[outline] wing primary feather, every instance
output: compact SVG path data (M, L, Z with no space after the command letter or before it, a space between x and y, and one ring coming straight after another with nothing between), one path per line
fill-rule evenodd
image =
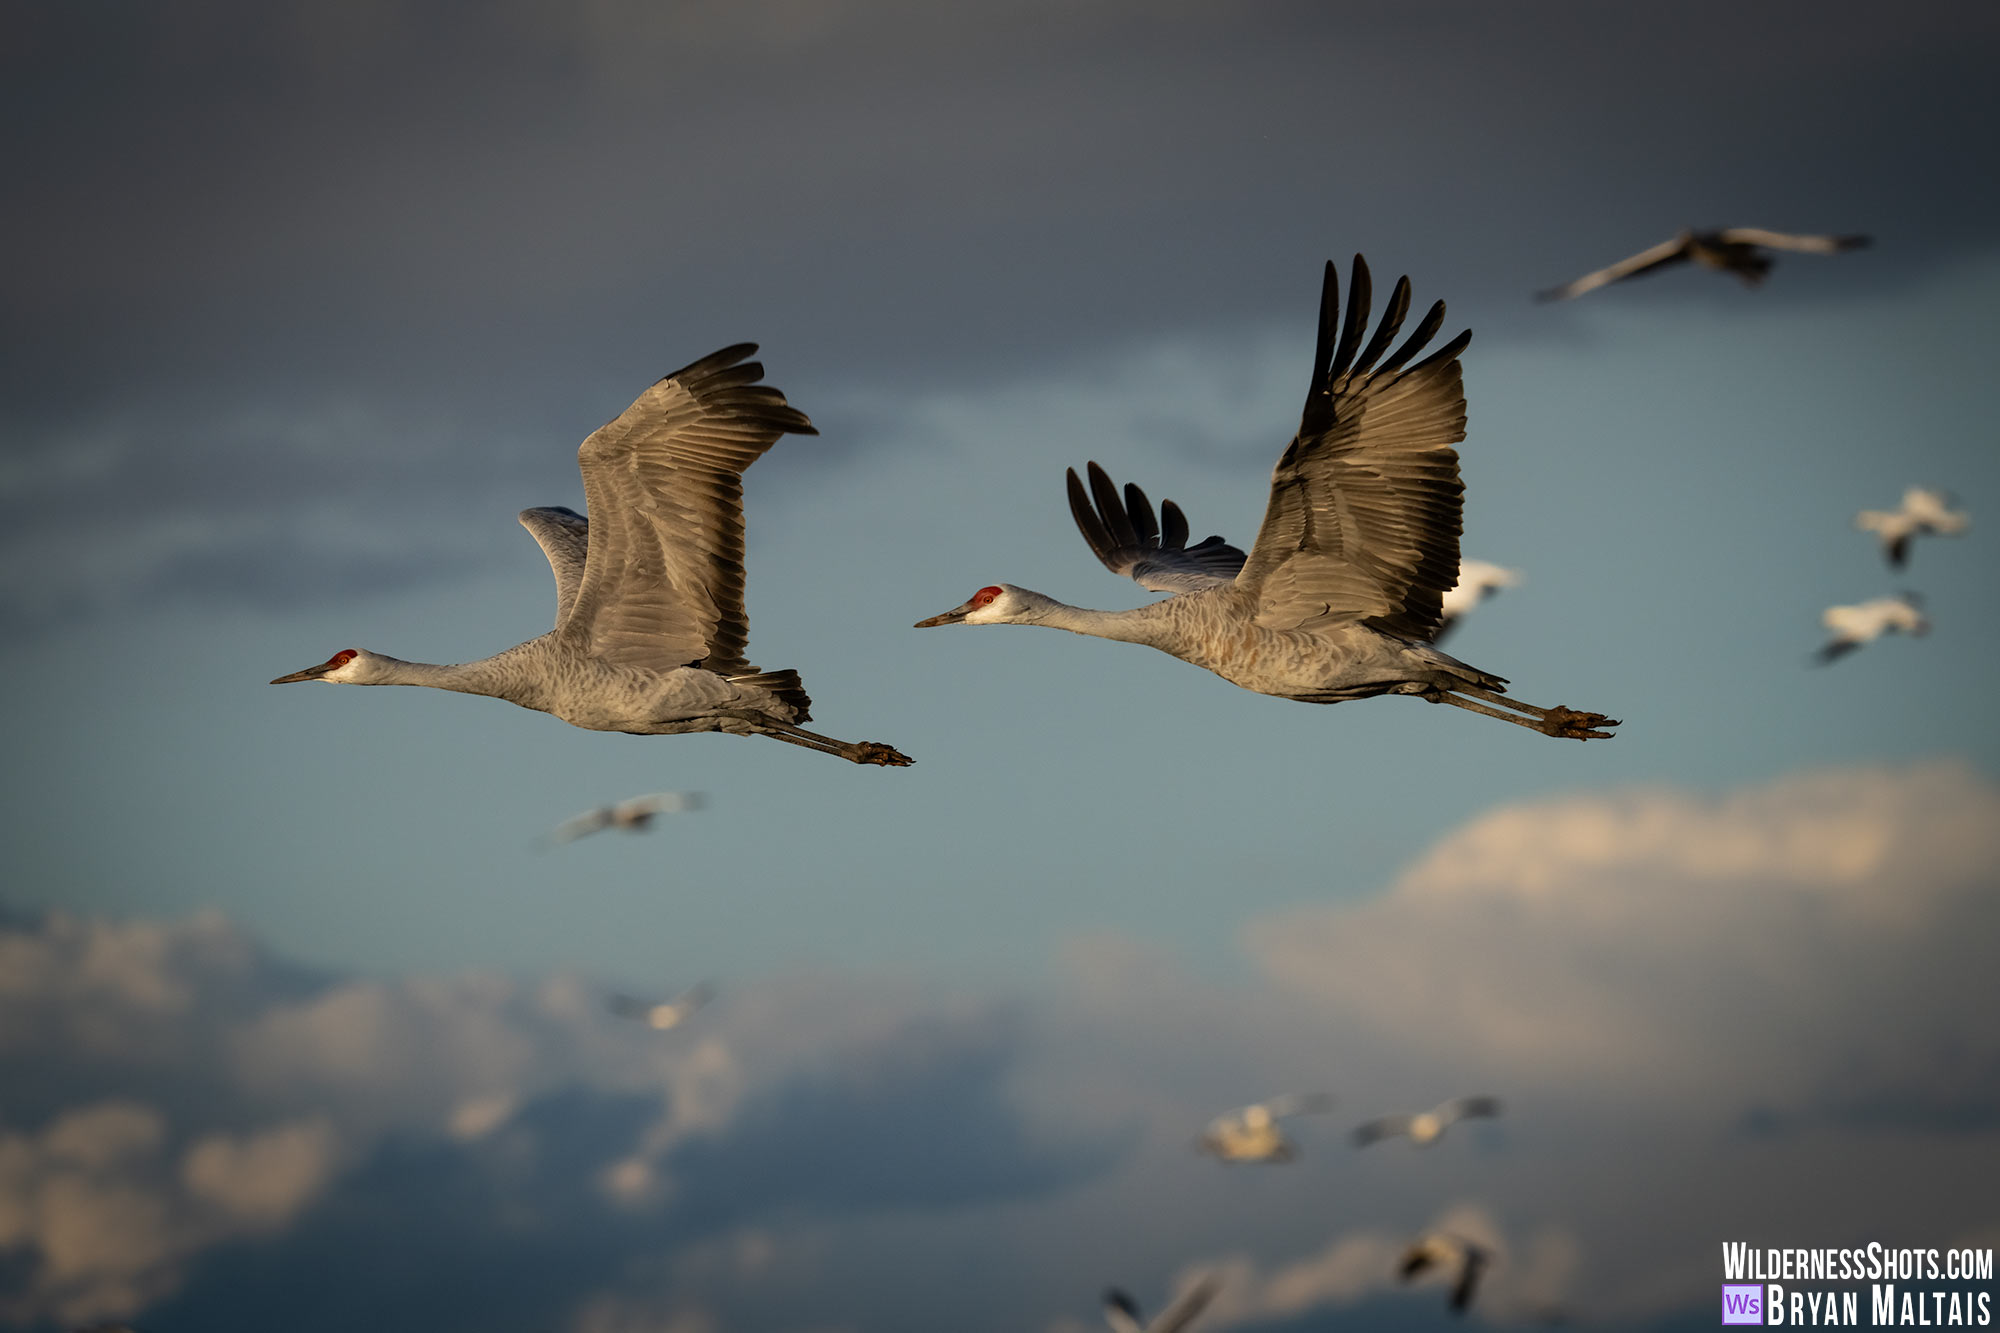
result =
M1397 280L1382 319L1373 337L1354 365L1351 373L1358 376L1369 372L1399 331L1408 311L1411 298L1411 286L1407 275Z
M1087 467L1091 491L1104 524L1116 544L1127 549L1138 547L1137 534L1125 511L1116 486L1101 467L1092 462Z
M1445 313L1445 303L1440 299L1434 303L1416 329L1403 344L1377 369L1376 374L1384 375L1398 370L1432 338L1443 324Z
M1136 483L1127 483L1125 487L1126 514L1133 525L1142 544L1150 546L1157 544L1160 533L1149 498Z
M1470 343L1472 334L1468 328L1443 347L1409 368L1406 374L1413 374L1433 365L1448 362L1458 356Z
M1164 549L1184 549L1190 529L1184 513L1176 502L1169 499L1161 501L1160 516L1162 527L1161 544Z
M1331 411L1329 370L1337 337L1337 323L1340 311L1338 274L1334 263L1328 260L1325 267L1314 358L1314 366L1304 418L1316 428Z
M1122 573L1113 558L1115 548L1111 536L1100 520L1075 469L1067 469L1068 496L1073 517L1086 542L1100 561L1115 572Z
M1337 381L1347 373L1361 338L1372 300L1370 272L1362 256L1357 253L1354 258L1348 298L1339 343L1327 373L1328 380Z

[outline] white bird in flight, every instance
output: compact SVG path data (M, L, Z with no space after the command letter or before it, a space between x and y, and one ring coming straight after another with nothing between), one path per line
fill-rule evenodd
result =
M457 665L418 664L358 649L343 650L324 663L274 680L432 687L495 697L553 715L579 728L650 735L713 731L769 737L865 764L902 767L911 760L885 744L845 742L805 730L811 704L796 670L763 671L746 660L741 474L783 434L817 435L810 421L762 379L753 343L723 349L656 382L621 415L585 439L578 452L589 518L560 507L528 509L518 516L549 559L557 587L557 623L551 632L486 659Z
M710 983L701 982L669 1002L652 1002L615 992L606 999L609 1009L619 1016L641 1020L654 1030L665 1031L679 1027L713 998L714 988Z
M1863 510L1855 516L1855 526L1860 530L1874 532L1880 541L1885 558L1892 569L1901 569L1906 563L1911 542L1917 535L1958 535L1966 529L1969 517L1963 510L1953 509L1949 495L1921 487L1911 487L1905 490L1900 507L1892 511Z
M1895 597L1876 598L1859 604L1831 606L1822 613L1822 623L1832 637L1814 655L1818 664L1830 663L1886 633L1901 632L1920 637L1929 631L1930 623L1920 609L1920 597L1907 592Z
M1211 1302L1221 1286L1220 1278L1206 1274L1181 1294L1161 1313L1151 1321L1142 1323L1139 1309L1129 1294L1119 1289L1108 1290L1104 1298L1105 1320L1115 1333L1177 1333L1191 1324Z
M1406 1283L1431 1270L1450 1273L1453 1286L1448 1307L1456 1314L1463 1315L1473 1301L1480 1277L1490 1258L1489 1252L1478 1244L1449 1232L1427 1231L1419 1236L1405 1251L1398 1266L1399 1277Z
M1609 284L1691 261L1705 268L1735 273L1747 286L1759 285L1776 261L1766 252L1773 249L1827 255L1868 246L1871 238L1861 235L1826 236L1789 234L1757 228L1730 228L1706 231L1683 230L1676 237L1567 284L1536 293L1538 301L1568 300Z
M1503 588L1515 586L1522 580L1517 571L1479 560L1461 559L1457 582L1443 594L1440 600L1440 621L1432 642L1441 642L1465 615Z
M1107 568L1171 597L1134 610L1113 612L1073 607L1011 584L989 585L952 610L918 622L918 628L954 624L1034 624L1155 647L1259 693L1324 704L1385 694L1416 694L1566 739L1606 738L1617 722L1599 714L1527 704L1499 693L1508 682L1434 648L1443 594L1459 580L1462 488L1453 443L1464 438L1465 409L1458 355L1471 339L1468 331L1411 365L1442 324L1445 304L1437 302L1402 346L1384 358L1410 306L1409 282L1398 280L1381 324L1362 347L1371 296L1368 266L1356 255L1344 321L1334 265L1326 265L1313 376L1299 432L1275 467L1264 523L1248 556L1216 536L1189 547L1187 519L1172 501L1163 502L1157 522L1145 492L1129 484L1121 495L1104 470L1091 462L1089 491L1072 470L1067 478L1072 512L1086 540Z
M1277 1124L1283 1118L1304 1113L1324 1111L1332 1108L1333 1098L1324 1094L1289 1094L1227 1112L1211 1121L1199 1141L1199 1148L1225 1162L1288 1162L1296 1156L1296 1149Z
M1451 1125L1462 1119L1498 1117L1502 1109L1500 1100L1485 1096L1457 1098L1423 1112L1385 1116L1365 1123L1352 1131L1355 1144L1364 1147L1388 1137L1407 1136L1417 1146L1426 1147L1435 1143Z
M663 792L635 797L577 815L565 821L546 836L551 843L565 843L608 829L637 833L650 828L658 814L699 811L706 805L706 794L698 792Z

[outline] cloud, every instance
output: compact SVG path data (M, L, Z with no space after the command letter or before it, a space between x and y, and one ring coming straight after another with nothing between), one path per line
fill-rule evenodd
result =
M460 1252L503 1266L559 1234L586 1248L570 1260L485 1278L491 1308L594 1328L705 1328L699 1308L628 1307L614 1289L588 1294L660 1248L696 1252L713 1237L735 1237L740 1273L767 1263L771 1242L743 1222L802 1210L848 1217L890 1207L933 1210L1051 1191L1103 1164L1095 1147L1025 1132L1003 1082L1020 1053L1019 1024L959 1001L922 1017L892 990L847 984L792 987L715 1006L695 1029L664 1036L610 1013L597 989L560 974L529 983L492 975L335 979L286 966L217 914L174 923L86 921L58 913L0 924L0 1261L23 1276L0 1321L123 1317L164 1308L206 1325L229 1299L228 1263L270 1273L311 1272L328 1252L387 1254L450 1231ZM363 1286L326 1296L295 1328L353 1326L379 1299Z
M966 1328L1085 1326L1104 1285L1155 1293L1219 1270L1216 1327L1298 1328L1327 1310L1434 1312L1441 1294L1394 1281L1396 1254L1424 1226L1466 1233L1496 1254L1477 1312L1489 1320L1662 1318L1712 1294L1717 1242L1953 1244L2000 1226L1990 1203L1961 1185L2000 1169L2000 1054L1987 945L2000 925L2000 787L1961 764L1801 773L1717 796L1655 786L1497 807L1442 840L1373 900L1272 914L1244 928L1251 978L1192 977L1171 956L1110 934L1082 940L1034 997L1000 1001L906 980L807 976L736 984L687 1031L663 1036L608 1014L596 989L571 976L338 978L290 968L219 916L168 923L0 919L0 1260L25 1276L5 1319L155 1316L164 1324L225 1324L249 1291L310 1290L298 1333L365 1323L389 1289L408 1327L467 1321L496 1329L931 1328L944 1307ZM1232 1169L1192 1153L1189 1140L1217 1110L1302 1086L1332 1090L1336 1113L1299 1121L1300 1160L1283 1168ZM1502 1095L1506 1117L1458 1126L1436 1147L1348 1145L1349 1124L1470 1091ZM360 1278L329 1289L320 1275L334 1259Z

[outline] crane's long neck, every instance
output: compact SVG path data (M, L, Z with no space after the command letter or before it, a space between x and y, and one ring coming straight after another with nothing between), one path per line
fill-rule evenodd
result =
M506 654L469 663L440 665L402 660L372 652L369 656L367 674L351 683L371 685L403 685L428 687L509 699L511 674L502 665Z
M1089 636L1161 647L1163 623L1158 610L1160 603L1127 611L1105 611L1072 606L1043 595L1021 591L1015 595L1027 605L1011 619L1011 623L1043 625Z

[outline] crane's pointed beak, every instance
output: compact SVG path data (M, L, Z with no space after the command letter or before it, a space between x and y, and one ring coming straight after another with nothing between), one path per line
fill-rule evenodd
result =
M331 670L342 664L337 657L319 665L276 678L269 683L273 684L294 683L321 679Z
M932 627L963 622L973 608L973 602L969 601L950 611L933 616L918 622L912 627L919 628Z

